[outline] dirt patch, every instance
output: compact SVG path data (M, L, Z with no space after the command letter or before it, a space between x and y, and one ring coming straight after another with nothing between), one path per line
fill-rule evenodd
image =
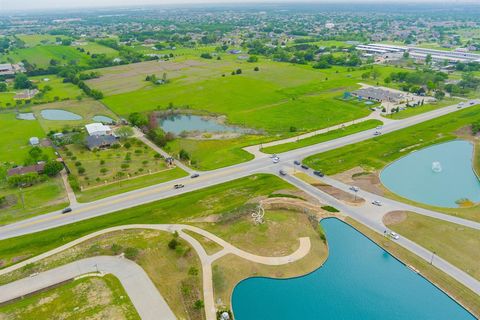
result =
M384 215L382 219L383 223L387 226L398 224L406 220L407 218L407 212L405 211L393 211Z
M352 194L336 188L332 186L325 184L318 184L313 184L313 186L325 192L339 200L344 202L350 205L357 206L361 205L366 202L363 198L356 196Z
M341 173L333 176L333 178L343 182L350 185L354 185L358 187L363 190L382 196L384 195L383 185L381 184L378 172L370 172L364 171L364 169L360 167L356 167Z
M219 221L221 216L218 214L214 214L205 217L201 217L187 220L188 222L195 223L215 223Z

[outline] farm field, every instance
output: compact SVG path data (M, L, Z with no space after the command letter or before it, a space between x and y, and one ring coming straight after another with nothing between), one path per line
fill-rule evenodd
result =
M33 112L43 128L45 132L54 131L60 131L66 128L72 129L71 128L83 126L89 123L95 122L92 118L97 115L101 115L106 116L114 120L118 121L118 117L100 102L95 100L86 98L81 100L71 100L63 101L40 105L32 107ZM46 109L58 109L71 112L81 116L82 120L46 120L41 115L41 111Z
M33 47L39 45L54 45L56 42L56 38L60 38L62 39L66 37L61 35L38 34L19 34L21 35L17 35L17 36L20 40L24 42L27 47Z
M79 52L76 48L68 46L54 45L37 46L28 48L16 49L6 54L0 55L0 61L7 61L8 58L15 62L19 62L26 59L29 63L37 65L40 68L45 68L49 66L51 60L53 59L57 60L63 64L67 64L71 61L75 61L80 65L87 65L89 56L84 53Z
M227 116L228 122L271 133L280 134L287 133L292 125L300 131L308 131L351 120L368 115L370 111L367 106L337 99L345 92L357 88L360 81L362 70L348 72L346 68L337 67L320 71L307 66L299 66L262 60L258 63L250 63L242 61L232 61L231 57L220 60L188 60L181 62L151 62L101 69L102 78L87 81L91 87L101 90L106 96L103 101L116 113L124 116L134 111L141 112L166 108L170 103L179 108L184 107ZM170 82L165 85L154 85L144 80L145 75L155 73L160 79L165 71ZM395 69L390 67L382 68L378 81ZM232 70L242 69L242 74L231 75ZM257 66L259 71L252 70Z
M32 137L44 138L46 135L38 121L34 120L17 120L15 113L11 112L12 113L0 113L0 162L11 162L19 165L23 164L25 158L31 147L29 144L29 138ZM43 151L48 154L53 156L53 149L49 147L44 147Z
M25 298L0 306L0 318L5 319L22 319L26 320L47 319L61 319L68 315L80 318L101 317L125 320L135 320L140 319L133 305L118 279L111 275L106 275L102 277L88 277L76 280Z
M104 54L108 56L113 58L118 56L118 51L114 49L100 44L95 42L88 42L87 44L83 45L79 45L77 46L73 45L73 47L78 48L76 47L81 48L85 50L85 52L92 54Z

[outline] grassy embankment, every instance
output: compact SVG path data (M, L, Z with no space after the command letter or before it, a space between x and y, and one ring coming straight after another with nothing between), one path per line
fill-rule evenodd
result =
M273 146L267 147L260 150L263 152L272 154L276 153L280 153L304 147L323 142L339 138L366 130L371 129L383 124L380 120L368 120L363 122L356 124L351 125L344 128L333 130L326 133L320 134L310 137L298 140L294 142L290 142Z
M480 301L477 294L461 284L454 279L430 264L388 238L373 231L352 219L347 218L347 222L379 245L384 249L408 265L414 266L419 272L429 280L441 288L477 316L480 315ZM441 246L442 241L440 238L439 242Z
M21 319L25 320L48 319L62 319L66 316L76 319L97 318L105 318L123 320L135 320L140 318L118 279L111 275L106 275L102 277L91 277L78 279L68 283L16 301L0 306L0 318L5 319Z
M476 121L480 120L480 107L477 106L466 109L404 129L377 137L358 143L311 156L305 159L304 162L313 168L321 170L330 175L346 171L355 167L361 167L366 171L373 171L378 170L395 160L415 150L418 150L431 145L452 140L459 137L454 132ZM409 203L469 219L480 221L480 211L477 206L469 208L441 208L433 207L407 200L391 194L392 193L386 193L390 196Z
M52 249L94 231L117 225L122 225L136 223L184 223L193 218L202 217L217 213L227 212L242 206L250 199L263 195L267 196L279 190L293 188L292 186L272 175L256 175L229 182L148 204L87 220L66 226L6 240L0 241L0 256L4 267L13 263Z
M453 264L477 279L480 280L480 249L480 231L437 219L428 217L414 213L408 212L405 220L388 224L388 227L411 240L417 243Z
M422 106L414 107L410 107L405 110L386 116L387 118L392 119L404 119L410 117L430 111L436 110L437 109L455 104L461 102L462 100L454 98L448 98L441 101L436 102L428 103Z

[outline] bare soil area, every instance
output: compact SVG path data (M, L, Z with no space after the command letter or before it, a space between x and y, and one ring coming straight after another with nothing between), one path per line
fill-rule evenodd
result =
M383 223L387 226L398 224L406 220L407 218L407 212L405 211L394 211L387 213L383 218Z

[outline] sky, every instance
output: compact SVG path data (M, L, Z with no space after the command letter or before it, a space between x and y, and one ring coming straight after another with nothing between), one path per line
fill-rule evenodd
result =
M58 9L65 8L88 7L132 6L147 5L177 4L226 3L244 3L248 2L257 3L286 2L295 2L295 0L0 0L0 11L5 10L17 10L40 9ZM453 3L457 2L478 3L477 0L396 0L301 0L301 2L353 2L357 3L366 2L372 2L391 3L398 4L399 2L432 3Z

